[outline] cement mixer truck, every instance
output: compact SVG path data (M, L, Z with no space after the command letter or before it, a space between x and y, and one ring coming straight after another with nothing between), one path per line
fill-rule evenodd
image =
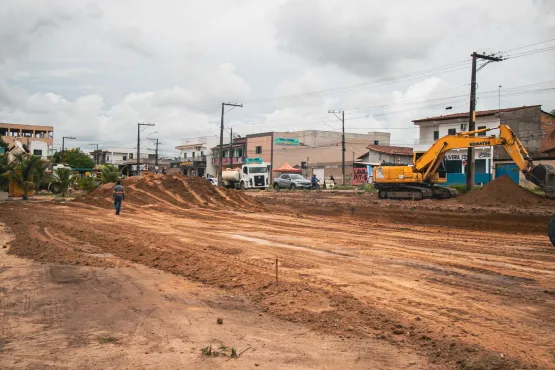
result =
M269 185L268 166L261 164L245 164L241 168L233 169L227 169L222 172L222 179L226 188L243 189L266 189Z

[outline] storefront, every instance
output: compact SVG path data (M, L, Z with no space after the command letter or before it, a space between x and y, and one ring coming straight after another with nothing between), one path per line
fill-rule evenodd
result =
M179 166L183 175L191 177L197 176L204 177L206 173L206 160L200 161L190 160L192 161L183 161L179 163Z
M466 184L466 175L468 163L467 160L467 149L456 149L448 152L444 159L445 168L447 175L447 185ZM492 168L493 164L492 157L492 150L489 146L485 148L475 148L475 184L486 184L492 180Z

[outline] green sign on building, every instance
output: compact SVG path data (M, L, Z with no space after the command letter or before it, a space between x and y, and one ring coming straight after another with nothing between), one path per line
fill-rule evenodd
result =
M246 158L245 160L245 164L262 164L262 158L258 157L254 158Z
M299 145L299 141L298 139L288 138L275 138L274 141L274 145L280 145L293 146L297 146Z

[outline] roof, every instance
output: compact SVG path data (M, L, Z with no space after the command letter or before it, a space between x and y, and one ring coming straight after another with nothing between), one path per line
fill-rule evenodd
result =
M298 169L293 167L288 163L284 163L280 168L272 170L274 171L272 172L283 172L300 173L302 169Z
M532 108L541 107L541 105L535 105L531 106L525 106L509 108L501 109L478 111L475 112L477 117L491 116L500 113L512 112L518 110ZM462 118L469 118L469 112L465 112L463 113L458 113L433 117L430 117L422 119L413 120L412 122L414 123L432 121L448 120Z
M377 152L386 154L395 155L412 156L413 152L413 148L407 147L391 146L371 145L366 146L369 150Z

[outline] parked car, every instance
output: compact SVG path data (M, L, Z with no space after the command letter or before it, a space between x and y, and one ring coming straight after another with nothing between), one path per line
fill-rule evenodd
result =
M208 178L206 179L212 183L212 185L217 186L218 186L218 179L216 178Z
M274 179L274 186L273 184L275 190L286 189L311 189L311 181L298 174L283 174L279 177Z

